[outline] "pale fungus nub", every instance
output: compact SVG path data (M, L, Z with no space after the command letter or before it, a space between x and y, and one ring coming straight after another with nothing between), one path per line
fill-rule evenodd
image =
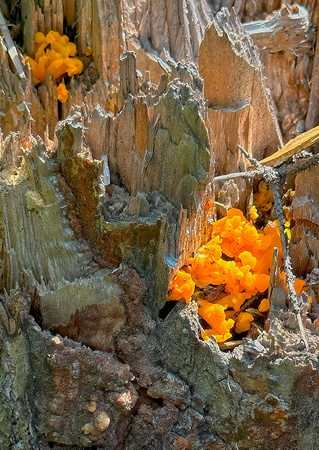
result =
M82 431L86 434L93 434L94 432L94 428L93 424L89 423L87 423L82 427Z
M88 406L88 411L93 412L96 410L97 406L97 405L96 401L90 401L89 405Z
M55 346L59 346L62 345L62 342L59 337L56 336L52 338L51 341Z
M96 424L96 428L101 432L107 429L110 423L110 419L107 413L106 412L102 412L98 414L95 419Z
M97 402L98 400L98 396L96 394L92 394L91 396L90 394L90 401L92 401Z

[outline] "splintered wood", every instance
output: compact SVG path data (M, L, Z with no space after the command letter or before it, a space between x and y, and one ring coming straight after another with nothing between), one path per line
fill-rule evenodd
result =
M289 158L299 153L300 152L309 148L316 144L319 140L319 126L318 126L302 134L291 140L279 150L270 156L261 160L260 164L268 166L276 166L282 163Z
M242 448L311 448L319 439L314 398L319 398L317 341L319 333L318 285L319 243L318 155L313 148L319 139L318 75L319 67L315 28L319 15L318 0L303 0L301 5L284 5L283 0L107 0L25 0L12 2L0 2L0 164L0 379L3 387L0 391L0 448L98 448L113 449ZM239 273L238 259L220 251L237 294L240 276L252 277L247 296L236 311L225 302L235 302L223 279L200 287L193 281L194 301L165 302L169 283L180 268L189 279L191 257L212 239L214 224L232 208L239 208L240 231L250 243L252 253L256 235L265 237L256 258L239 248L237 253L246 272ZM84 69L74 77L62 76L70 95L66 103L58 103L56 92L57 83L48 72L35 87L30 66L24 63L23 53L34 57L36 32L52 31L66 34L76 48ZM208 308L225 294L228 298L219 308L221 315L243 313L254 318L252 328L233 328L220 347L213 337L203 342L206 327L195 300L209 300ZM254 225L247 218L254 192L263 178L271 187L264 185L271 211L266 214L254 212ZM279 249L281 241L273 228L276 216L279 220L286 282L280 274L281 261L275 251L270 273L272 248L266 232L274 235ZM249 270L268 245L267 263L258 299L252 289L260 273ZM308 292L297 296L294 284L296 274L307 280ZM284 216L287 212L292 225L290 244ZM207 245L207 271L215 264ZM285 183L290 192L283 197L282 188Z

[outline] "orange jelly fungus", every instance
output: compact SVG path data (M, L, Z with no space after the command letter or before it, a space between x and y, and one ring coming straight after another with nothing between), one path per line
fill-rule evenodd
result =
M238 316L237 316L235 320L236 320L235 330L237 333L241 333L249 330L251 326L251 323L254 319L253 315L247 312L240 312Z
M57 88L57 96L58 100L62 103L64 103L68 100L69 94L69 93L64 84L62 82Z
M92 48L88 47L86 47L85 51L85 55L88 56L92 55L93 51Z
M25 56L25 61L29 63L32 69L34 83L37 84L41 81L45 81L48 72L51 74L54 80L67 74L69 77L81 73L83 70L83 63L78 59L74 57L77 52L76 45L73 43L69 42L69 38L65 35L61 36L57 31L51 31L45 36L43 33L39 32L35 34L36 51L34 59L29 56ZM62 97L64 100L65 96Z
M273 200L273 195L271 191L267 186L265 182L265 181L262 180L259 184L257 192L254 195L254 203L257 208L258 209L262 212L264 212L264 213L268 211L272 208L274 199Z
M190 303L193 294L195 289L195 284L190 275L180 269L175 277L174 277L170 286L170 290L169 294L167 298L169 300L176 300L185 299L186 303Z
M256 206L252 206L250 209L249 214L251 220L254 221L258 218L258 214Z
M168 299L177 300L184 298L188 304L194 292L195 288L202 289L209 285L224 285L223 292L212 300L198 300L199 307L198 314L212 328L203 330L202 336L205 340L212 334L218 342L223 342L232 337L234 332L239 333L249 330L254 317L250 313L241 311L242 306L247 299L262 293L268 289L270 281L269 275L272 263L273 251L275 245L279 250L279 261L282 261L282 249L278 226L266 226L263 230L259 230L249 221L245 217L240 210L233 208L228 211L227 216L215 222L212 227L212 238L208 243L199 248L194 257L189 258L188 265L178 272L171 284ZM266 312L269 308L269 300L263 299L259 306L259 312ZM304 282L296 279L297 294L303 289ZM263 185L259 188L268 190Z
M265 312L269 310L269 300L267 299L263 299L260 304L259 303L258 310L261 312Z
M224 308L220 305L211 303L205 300L202 300L198 311L199 314L212 328L204 331L207 336L214 335L217 342L223 342L231 337L230 329L234 326L234 320L230 319L227 320L225 315Z

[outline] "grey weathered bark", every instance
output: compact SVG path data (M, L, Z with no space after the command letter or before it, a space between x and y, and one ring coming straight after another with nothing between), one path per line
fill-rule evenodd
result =
M274 288L266 330L249 336L230 353L222 352L215 341L202 342L195 308L180 302L168 313L165 295L172 275L211 234L211 222L224 211L205 206L216 197L226 208L239 207L246 212L251 202L252 182L234 179L214 182L214 176L247 170L247 161L237 150L238 143L259 160L272 154L291 137L318 123L316 30L319 4L315 1L300 2L307 7L282 7L271 19L266 17L283 2L243 1L148 0L26 1L8 2L2 13L18 27L12 30L13 44L31 56L34 51L34 33L66 30L74 37L85 71L69 82L70 98L64 105L57 104L55 84L50 76L36 88L29 67L24 66L25 78L20 76L8 55L8 43L0 38L1 132L0 222L1 248L0 357L0 447L4 449L94 448L109 449L314 449L318 447L318 333L316 273L319 258L318 165L285 180L295 187L291 252L297 274L304 277L312 271L309 283L313 292L313 316L304 316L308 351L300 334L296 318L286 305L286 293L279 285ZM93 56L85 56L86 47L93 48Z

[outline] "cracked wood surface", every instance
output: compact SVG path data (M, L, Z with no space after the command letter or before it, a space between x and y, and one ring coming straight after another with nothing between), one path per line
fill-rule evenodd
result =
M317 448L319 440L317 418L318 376L318 319L305 319L308 351L299 332L295 314L286 307L286 293L279 284L272 291L268 329L258 337L251 335L231 352L222 352L214 341L202 342L196 309L181 302L168 312L165 296L170 277L210 235L210 223L228 207L249 208L252 183L233 179L214 183L214 176L246 170L248 164L236 147L240 144L254 157L261 160L281 148L281 158L288 148L308 150L316 131L308 132L282 146L288 139L317 124L315 28L319 12L316 0L301 2L309 11L297 6L281 8L283 1L155 1L151 0L101 1L23 0L2 11L9 22L17 18L16 29L10 30L18 52L33 53L34 32L66 29L76 42L85 72L70 82L70 98L64 105L57 105L55 84L50 77L35 89L29 67L24 67L26 79L21 79L10 61L5 40L0 40L1 129L0 224L1 293L0 312L0 403L0 448L50 449L74 448L129 449L240 449ZM291 257L298 274L304 276L319 265L317 164L285 180L295 187ZM93 50L92 56L85 56L87 46ZM315 306L317 292L312 286ZM214 207L215 196L221 206Z

